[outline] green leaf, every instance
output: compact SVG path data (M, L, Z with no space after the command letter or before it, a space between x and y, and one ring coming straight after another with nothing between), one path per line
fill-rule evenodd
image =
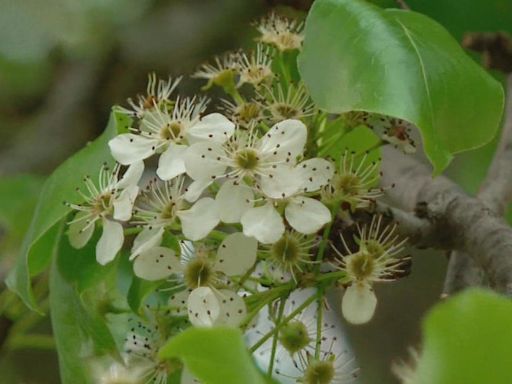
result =
M428 316L423 326L424 334L424 345L412 384L453 384L457 383L472 384L490 383L495 384L507 384L512 383L512 356L509 349L512 344L512 302L508 299L489 291L474 289L458 295L436 306Z
M100 236L100 231L96 231L94 235L88 243L81 249L74 249L69 243L67 236L62 239L60 251L57 257L57 265L62 276L69 282L74 284L80 293L87 289L95 286L100 283L106 278L111 276L116 268L117 264L115 261L103 266L96 261L96 245Z
M299 58L299 68L303 78L318 106L332 113L342 113L354 110L366 111L398 117L415 124L421 131L425 150L434 167L435 173L441 172L449 163L455 153L479 147L492 140L497 131L500 121L504 100L502 86L466 55L460 46L442 26L425 16L414 12L392 9L384 10L361 0L318 0L314 4L307 18L303 51Z
M61 380L62 384L87 384L91 382L88 379L81 354L86 339L80 325L80 316L76 306L78 299L76 292L65 280L61 275L57 267L56 260L51 267L49 288L50 290L50 312L52 323L53 332L57 347ZM62 232L62 223L60 226L60 232Z
M161 285L162 285L163 281L149 281L141 279L134 275L129 288L127 298L128 304L132 310L136 313L140 314L140 309L143 304L145 299L152 293Z
M118 112L113 112L105 132L96 140L74 155L57 168L44 184L29 230L25 236L20 257L18 257L16 265L7 280L8 287L18 294L29 308L37 310L31 287L31 277L38 272L47 267L50 261L50 254L46 246L40 246L45 240L45 234L68 214L70 209L63 204L64 201L70 200L78 203L80 198L74 189L82 183L82 179L86 174L95 178L104 162L112 162L107 143L109 139L116 135L119 118L124 121L125 117Z
M222 327L216 328L191 328L174 337L160 349L159 356L164 359L178 358L182 360L189 370L201 381L210 384L261 384L265 382L253 363L244 343L242 333L238 329Z
M6 233L2 235L1 243L2 250L14 251L20 246L23 236L29 227L33 212L36 205L41 188L43 184L43 178L35 175L17 175L19 176L4 177L0 178L0 225Z

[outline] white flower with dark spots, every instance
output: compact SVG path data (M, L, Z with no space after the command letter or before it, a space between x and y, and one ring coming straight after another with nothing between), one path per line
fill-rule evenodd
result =
M409 274L410 267L410 257L398 256L403 249L406 239L400 240L396 232L397 225L387 226L382 226L382 216L374 216L369 227L359 228L358 243L358 248L356 252L351 251L344 238L340 235L344 248L345 255L335 248L334 249L339 256L338 263L334 265L337 269L347 273L344 282L348 284L342 299L342 313L347 320L354 324L362 324L371 320L376 309L377 299L373 289L373 283L391 281Z
M302 155L307 136L306 126L298 120L285 120L275 125L261 138L256 137L255 131L236 131L234 136L224 143L218 143L210 141L200 142L190 146L185 155L185 166L187 173L194 181L190 188L195 192L186 198L194 199L198 197L201 191L214 181L219 179L226 178L234 181L235 185L241 183L245 179L249 179L255 182L265 195L272 198L278 198L291 193L295 190L292 170L297 161L297 157Z
M78 204L65 203L78 212L69 224L68 236L71 245L78 249L84 247L92 236L97 221L101 221L103 229L102 235L96 246L96 260L103 265L113 260L121 248L124 240L123 227L121 223L131 219L133 206L139 191L138 183L145 167L142 162L136 162L129 167L120 179L120 167L118 164L112 169L105 165L100 170L98 183L96 185L89 176L84 178L85 188L77 190L84 202Z
M280 196L266 194L266 203L261 206L248 208L241 217L241 222L245 235L254 237L259 241L266 244L278 241L286 230L280 212L283 212L288 224L296 231L303 234L312 234L318 231L331 220L331 214L328 208L320 201L307 195L316 192L330 181L334 173L334 167L329 161L319 158L314 158L304 161L289 170L287 175L277 175L275 184L282 187ZM223 209L221 204L218 209Z
M257 29L260 34L258 40L263 43L275 46L280 51L284 51L300 49L304 38L302 30L303 28L303 23L280 16L272 12L270 15L262 19L257 25Z
M131 327L125 339L124 350L126 364L133 372L133 374L138 374L138 379L137 383L150 384L167 384L169 376L179 367L162 360L158 356L158 351L165 343L168 336L164 334L153 317L150 316L150 322L132 321Z
M201 118L201 113L206 109L206 103L204 99L198 101L186 98L188 99L178 99L171 112L156 109L145 114L144 118L140 121L138 129L133 129L131 133L121 134L109 141L109 147L114 158L121 164L128 164L145 159L155 154L160 154L157 175L164 180L168 180L185 172L183 157L188 145L203 140L222 142L226 141L233 133L234 125L222 115L217 113L212 113Z
M146 91L146 95L138 95L136 99L127 99L132 109L125 108L121 108L121 110L131 116L134 116L138 118L142 118L146 112L151 111L155 108L165 109L173 105L170 99L171 95L181 81L181 77L174 80L170 77L166 80L157 79L155 72L148 75L148 82Z
M152 180L141 196L134 210L134 224L143 226L142 230L136 237L132 248L131 259L161 244L162 238L166 229L172 229L181 224L181 231L188 240L199 240L207 236L217 225L220 219L217 204L212 198L205 197L197 201L192 205L185 200L184 177L180 176L171 180L165 181Z
M191 323L196 326L230 325L237 326L247 314L243 299L235 292L226 288L227 279L234 276L242 276L250 270L256 262L257 248L257 241L240 233L234 233L227 236L221 243L216 252L205 246L194 246L189 242L181 242L181 259L178 258L175 251L168 248L158 247L137 257L134 262L134 272L138 277L148 280L157 280L169 278L173 281L176 289L185 289L180 292L174 293L169 300L169 306L172 311L177 314L186 312Z
M369 127L374 130L376 134L380 136L382 140L391 144L402 151L407 154L411 154L416 152L416 149L414 141L411 137L411 133L414 127L414 125L405 120L384 115L367 113L359 113L360 119Z
M242 85L246 83L253 85L254 87L258 87L262 84L272 79L273 75L271 66L272 64L272 57L270 48L266 47L261 44L258 44L255 51L248 54L242 52L238 57L239 77L238 86Z

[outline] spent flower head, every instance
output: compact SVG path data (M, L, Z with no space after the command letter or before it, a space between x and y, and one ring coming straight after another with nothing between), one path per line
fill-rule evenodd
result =
M286 18L275 13L272 13L266 17L262 18L256 26L259 33L258 41L275 47L282 52L284 51L300 49L304 38L302 30L303 28L303 23L296 20Z

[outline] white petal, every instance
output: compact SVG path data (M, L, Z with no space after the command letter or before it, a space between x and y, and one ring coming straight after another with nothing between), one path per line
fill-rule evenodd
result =
M243 233L237 232L229 235L224 239L218 248L216 262L214 268L218 271L222 272L229 276L242 275L248 271L253 266L256 261L258 244L256 239L244 235Z
M194 202L199 198L202 193L208 186L212 184L213 180L203 179L199 179L201 180L196 180L191 183L185 190L184 198L189 202Z
M177 214L181 221L183 234L189 239L194 241L199 240L205 237L216 227L220 220L217 204L212 198L202 198L195 203L190 209L183 211L179 211Z
M346 320L353 324L363 324L371 320L375 311L377 303L377 299L372 287L368 284L362 283L354 283L347 288L343 296L342 303L342 313Z
M187 304L188 298L192 290L190 289L186 289L176 293L174 293L169 297L168 304L171 315L175 315L177 316L182 315L186 315L187 311Z
M128 187L137 185L141 178L144 171L144 161L136 161L129 166L119 182L117 183L116 188L120 189L124 189Z
M95 225L89 222L89 213L84 211L79 211L74 217L73 221L69 225L68 234L69 242L75 249L79 249L84 247L90 239L93 234L95 227Z
M332 178L334 174L334 167L331 162L320 158L314 158L302 162L296 166L298 175L302 183L301 184L300 189L305 192L310 192L319 190L323 186L327 184Z
M192 375L185 365L182 370L181 378L180 380L180 384L201 384L201 382Z
M285 229L282 218L270 202L263 206L249 209L241 218L241 223L243 227L243 231L246 236L253 237L262 243L274 243L281 237Z
M122 191L117 199L113 201L114 211L114 219L121 221L127 221L131 218L132 214L133 207L139 191L139 186L133 185L128 187Z
M185 165L187 174L194 180L213 180L216 176L223 175L226 169L226 163L221 159L224 159L226 155L221 145L213 142L201 142L193 145L188 148L185 154Z
M128 165L138 161L144 160L154 154L159 141L155 139L150 139L133 134L122 134L115 137L108 142L111 152L111 153L115 160L124 165Z
M120 223L106 219L103 219L103 231L102 235L97 244L96 249L96 258L99 264L104 265L108 263L113 260L122 247L124 239L123 227Z
M145 226L142 231L138 234L134 240L131 252L130 261L141 253L161 244L162 238L164 231L164 227L154 227L150 228Z
M263 193L268 197L276 199L288 197L299 191L301 183L301 179L298 177L296 168L284 165L280 165L275 168L269 170L267 176L262 176L260 180L260 186Z
M305 234L311 234L317 232L320 228L331 220L331 214L328 208L319 201L308 197L294 197L287 205L285 209L285 216L290 225L299 232Z
M215 200L217 201L221 220L225 223L236 223L240 222L241 217L245 211L253 206L254 195L251 188L244 184L235 185L232 181L225 181L217 193Z
M219 113L213 113L203 117L200 121L189 129L187 133L189 143L192 144L203 141L222 143L226 142L233 134L235 128L235 124L228 120L226 117Z
M178 145L174 143L169 143L167 150L162 153L159 158L159 162L158 167L156 172L159 178L163 180L169 180L181 174L185 173L185 169L184 156L186 151L188 147L185 145Z
M290 159L291 164L294 165L298 155L302 154L307 138L307 128L301 121L289 119L276 124L266 133L264 137L260 139L260 150L270 156L275 160L285 161L286 159Z
M217 292L216 295L219 301L220 309L220 313L218 318L213 325L224 325L236 327L240 325L245 318L247 314L247 309L244 300L236 293L230 290L226 289L222 289Z
M172 274L178 273L182 271L181 263L173 250L163 247L155 247L142 253L135 259L133 266L135 275L143 279L153 281L164 279Z
M187 305L188 309L188 316L192 325L202 327L210 327L214 325L218 318L220 313L220 303L213 290L208 287L198 287L191 292L189 296Z

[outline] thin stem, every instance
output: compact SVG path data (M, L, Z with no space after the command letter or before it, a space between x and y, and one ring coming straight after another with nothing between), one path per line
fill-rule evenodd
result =
M272 346L270 360L268 369L267 373L269 377L271 377L274 364L274 361L276 353L278 340L278 332L275 332L273 336ZM286 297L282 297L281 300L280 305L278 311L278 316L276 322L276 327L277 327L281 326L286 302Z
M315 355L315 359L318 360L320 356L322 336L323 313L323 302L324 288L320 287L317 291L317 313L316 334Z
M55 349L55 343L54 339L51 335L35 334L24 334L20 335L15 335L9 339L7 346L8 350L27 349L37 349L42 350L51 349Z
M256 343L248 349L252 352L256 350L262 345L275 333L279 330L281 324L285 324L291 320L309 305L317 298L316 294L311 296L286 317L281 323L268 332Z

